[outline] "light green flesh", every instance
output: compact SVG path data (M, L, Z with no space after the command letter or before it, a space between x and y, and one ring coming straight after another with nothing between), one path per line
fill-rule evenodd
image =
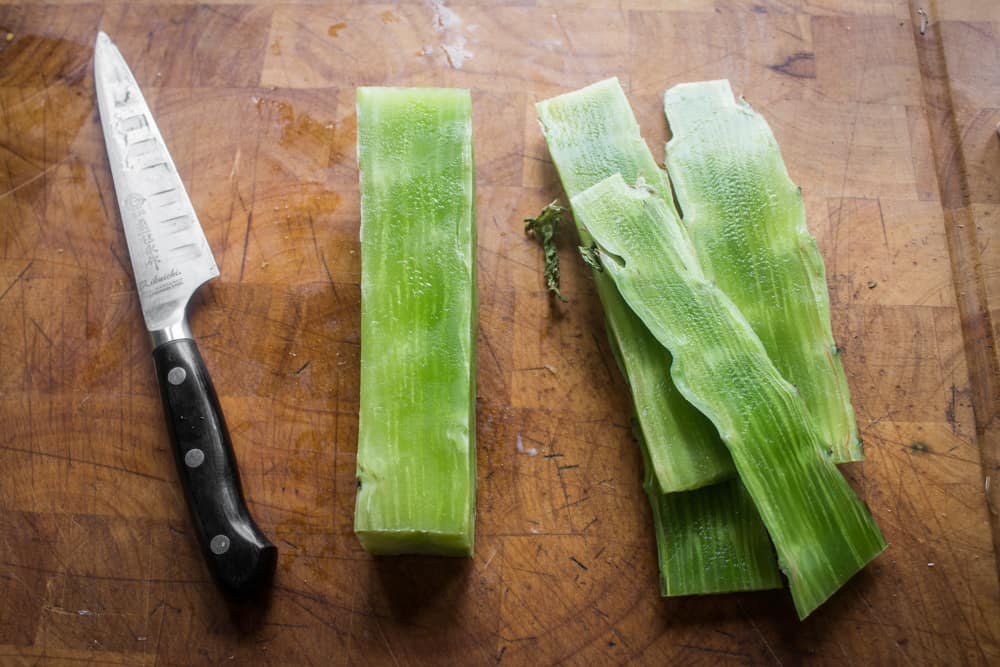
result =
M644 487L653 513L659 561L661 595L670 597L781 588L783 584L769 537L748 493L739 479L732 479L722 483L687 492L663 494L660 489L649 461L647 448L641 432L636 432L646 465Z
M845 374L831 331L829 299L822 258L806 226L804 207L800 191L790 180L775 139L766 121L743 101L735 101L727 80L677 85L665 94L664 107L673 136L666 149L666 161L685 225L706 276L733 301L754 329L781 375L799 390L821 441L836 463L864 459Z
M430 555L459 557L472 555L472 535L466 532L431 532L427 531L378 529L374 530L356 531L359 540L368 552L379 555Z
M604 311L608 334L631 389L640 425L647 439L652 465L661 489L667 492L691 490L733 477L735 473L731 458L712 424L678 393L669 374L670 356L623 301L610 277L600 272L593 272L594 278ZM569 198L613 174L620 173L632 181L641 177L664 193L670 193L666 175L656 164L640 133L632 111L617 79L609 79L571 93L538 103L536 109L551 154ZM587 247L590 243L589 234L577 223L582 243Z
M771 536L800 617L804 618L884 548L886 543L868 511L820 447L819 439L802 399L774 366L760 341L736 306L704 276L674 209L646 188L630 186L617 174L573 197L573 211L595 240L604 270L612 277L622 296L659 342L673 353L672 377L679 391L714 423L732 455L739 474Z
M457 556L473 554L476 474L475 457L475 370L477 315L475 253L474 178L471 127L471 101L468 90L361 88L357 89L358 157L361 174L361 375L357 472L359 482L354 527L363 548L375 554L421 553Z

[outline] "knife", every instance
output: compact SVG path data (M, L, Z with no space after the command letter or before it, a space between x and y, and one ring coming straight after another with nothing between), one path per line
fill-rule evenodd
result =
M191 333L186 316L187 303L199 286L220 274L196 214L150 110L133 75L117 47L103 31L96 39L94 69L99 111L114 184L143 316L152 340L152 354L176 464L202 553L221 590L237 598L245 598L266 587L274 573L278 550L259 529L246 506L229 434L214 387Z

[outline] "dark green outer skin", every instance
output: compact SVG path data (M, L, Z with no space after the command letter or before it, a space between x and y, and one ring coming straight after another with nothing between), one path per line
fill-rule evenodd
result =
M790 180L774 136L763 117L743 102L735 102L727 80L677 85L665 94L664 106L674 136L667 145L666 161L684 222L705 274L736 304L762 342L779 372L800 391L823 445L835 462L860 461L863 455L847 381L831 330L829 298L822 258L806 226L801 192Z
M475 371L477 316L475 253L474 178L471 129L471 100L467 90L362 88L357 91L359 164L361 174L362 252L361 375L357 469L359 484L354 526L363 547L376 554L421 553L459 556L473 553L475 505Z
M627 186L620 175L614 175L573 198L573 210L598 245L602 264L627 302L661 344L673 353L672 376L678 389L716 425L773 541L800 617L805 617L887 546L870 513L820 448L820 441L803 402L794 387L784 380L739 309L704 276L677 216L669 205L644 189Z
M653 512L659 564L661 593L666 596L720 593L781 587L781 578L767 532L745 490L735 476L734 465L713 424L681 395L670 376L670 355L623 300L609 275L595 270L593 276L604 311L608 337L618 365L630 385L640 427L636 429L645 465L644 487ZM567 194L571 196L616 172L626 173L632 181L640 177L669 197L669 184L640 135L632 110L617 80L613 78L536 105L545 137ZM588 247L592 241L586 230L576 223L583 244Z
M660 565L660 590L664 597L728 593L781 588L783 583L770 539L750 496L738 478L686 492L664 494L659 486L650 463L648 450L640 429L636 428L636 435L645 464L644 489L651 506Z
M731 458L711 423L677 392L669 373L670 355L653 337L622 299L609 276L595 270L593 277L603 306L608 334L631 388L638 418L647 439L651 462L661 489L670 493L700 488L732 477L736 474ZM579 90L536 104L536 110L551 154L568 198L615 173L621 173L632 182L641 177L664 194L670 192L665 173L658 167L641 136L632 111L617 79L608 79ZM590 246L589 233L577 223L582 245Z

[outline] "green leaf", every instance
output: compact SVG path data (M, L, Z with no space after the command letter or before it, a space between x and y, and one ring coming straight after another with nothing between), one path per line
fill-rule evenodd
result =
M567 301L560 291L560 280L559 261L556 244L556 239L562 214L567 210L554 201L545 207L537 218L525 218L525 233L530 236L534 235L542 245L545 263L544 268L544 273L547 289L562 301Z

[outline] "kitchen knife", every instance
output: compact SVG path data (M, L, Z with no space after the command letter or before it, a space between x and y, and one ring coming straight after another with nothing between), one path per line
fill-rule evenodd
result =
M220 274L192 205L144 97L121 53L105 33L99 32L96 43L94 69L99 110L114 184L143 315L152 340L152 353L177 468L202 552L214 577L226 594L243 598L255 593L270 581L277 559L277 550L259 529L247 509L227 427L211 380L191 334L186 317L186 305L199 286Z

